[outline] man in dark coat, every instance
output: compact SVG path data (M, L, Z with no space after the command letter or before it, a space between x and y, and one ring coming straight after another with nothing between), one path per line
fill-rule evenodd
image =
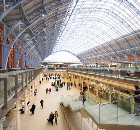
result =
M140 99L140 95L139 96L140 93L140 89L138 85L134 85L134 86L136 90L135 91L135 95L133 96L135 96L139 95L138 97L134 97L135 105L135 116L138 116L139 115L139 111Z
M40 104L41 102L42 110L43 108L43 102L44 102L41 98Z
M53 127L53 123L54 115L52 111L50 115L49 114L49 119L47 119L52 125Z
M35 105L33 104L31 109L32 113L33 116L35 109Z

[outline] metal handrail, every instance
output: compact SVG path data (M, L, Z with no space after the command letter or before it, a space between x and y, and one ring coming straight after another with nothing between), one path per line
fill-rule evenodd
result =
M74 130L70 122L68 120L64 110L64 108L61 107L62 108L61 110L62 110L66 124L67 130L71 130L72 127L72 130ZM68 123L68 126L67 123ZM62 109L63 109L63 110Z
M139 95L131 96L127 98L125 98L118 100L110 102L102 103L101 106L104 105L110 104L120 101L132 98L139 97L140 95L139 93Z

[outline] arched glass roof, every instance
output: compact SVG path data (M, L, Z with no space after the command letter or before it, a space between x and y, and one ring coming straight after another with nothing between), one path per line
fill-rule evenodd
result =
M73 54L79 58L82 63L88 64L99 61L114 61L118 62L123 56L127 61L129 56L133 56L131 57L138 63L140 52L140 0L42 0L44 1L36 0L19 0L17 1L13 0L7 1L0 1L1 6L0 7L1 14L0 17L0 23L4 33L0 35L3 36L2 40L2 45L7 48L4 52L4 61L2 66L6 67L8 61L8 57L13 47L17 50L19 54L16 58L16 65L17 67L19 62L21 54L23 57L23 59L38 65L47 57L52 54L56 52L63 51L69 52Z
M62 62L67 63L81 63L79 59L77 57L70 53L69 52L61 51L62 52L58 52L54 53L46 58L45 58L43 62L57 62L64 63Z
M87 1L79 0L75 9L62 35L57 41L57 43L53 51L68 50L74 54L78 54L95 47L113 40L121 37L123 40L123 36L130 33L140 29L140 4L140 0L96 0Z

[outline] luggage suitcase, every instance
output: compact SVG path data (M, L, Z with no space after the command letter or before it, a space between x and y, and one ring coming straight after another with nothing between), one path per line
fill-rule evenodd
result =
M58 91L58 88L56 88L56 91Z

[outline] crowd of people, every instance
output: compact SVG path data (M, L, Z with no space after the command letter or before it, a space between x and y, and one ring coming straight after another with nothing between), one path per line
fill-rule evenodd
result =
M140 112L139 108L140 104L140 96L136 97L138 95L140 94L140 89L138 85L134 85L135 89L135 95L132 96L135 96L134 98L135 104L135 116L138 116L139 114L139 110ZM48 119L47 119L49 123L53 126L53 121L55 118L55 124L57 125L58 112L56 110L55 113L51 112ZM86 100L85 90L83 88L83 93L81 90L80 94L82 98L83 106L84 104L84 103ZM72 86L71 82L67 82L67 87L66 85L67 90L70 90L71 87L69 86ZM31 110L33 116L36 107L35 104L33 104ZM46 95L49 91L49 94L51 92L51 88L46 88ZM44 101L41 99L40 103L43 110L43 105ZM57 84L57 88L58 90L58 86ZM48 80L48 78L45 79ZM74 84L76 84L75 81Z

